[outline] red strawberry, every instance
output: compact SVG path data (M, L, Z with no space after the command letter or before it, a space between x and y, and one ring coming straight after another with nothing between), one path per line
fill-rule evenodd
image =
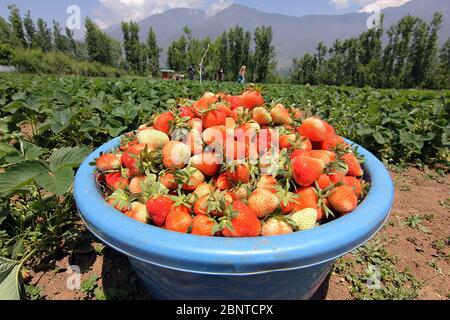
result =
M354 192L353 188L346 186L341 186L333 189L327 199L332 207L338 212L342 214L348 213L354 210L357 206L358 200Z
M256 237L260 235L261 231L261 224L254 211L242 202L240 201L234 201L232 208L238 214L233 218L231 220L232 230L226 227L222 230L222 234L226 237Z
M231 109L234 110L239 107L243 106L242 98L239 96L230 96L227 98L227 102L230 103Z
M213 234L213 229L216 224L216 222L212 219L205 215L198 215L193 218L192 223L192 227L191 234L195 235L204 236L212 236Z
M324 189L331 185L332 182L329 176L325 174L321 174L317 180L317 182L319 186L319 188L323 190Z
M323 140L320 144L320 149L325 150L330 150L341 144L344 144L345 142L343 138L339 136L333 134L327 133L325 140Z
M231 189L232 187L232 183L228 177L229 176L225 173L224 173L220 175L219 176L217 179L215 184L218 189L222 191Z
M109 153L104 153L106 154L101 154L100 157L95 160L97 169L103 172L115 170L119 169L121 167L121 163L119 157L118 158L115 154Z
M248 163L244 163L240 164L233 164L229 167L227 169L227 175L230 180L236 183L242 183L247 184L250 180L250 167Z
M153 224L157 226L162 226L165 222L168 215L172 207L175 202L167 196L161 195L155 197L148 200L146 204L147 211L148 211L152 219Z
M292 123L292 119L290 115L288 110L282 104L278 104L271 110L270 114L274 123L280 125L289 125Z
M348 175L353 176L359 177L364 175L364 173L358 160L354 154L349 153L342 155L342 159L344 160L348 167Z
M295 208L296 203L299 196L291 192L287 189L282 189L284 188L278 187L276 193L277 191L277 195L280 200L280 204L282 212L285 215L290 214Z
M232 111L227 104L222 102L223 103L218 102L220 103L215 104L215 106L214 106L217 110L222 112L224 113L226 117L233 117L233 113Z
M323 120L322 119L324 126L325 124L326 130L327 128L327 133L332 135L336 135L336 132L334 128L327 122Z
M202 112L209 108L212 104L217 102L218 101L218 97L212 93L211 92L207 92L196 102L195 102L192 108L196 116L200 117Z
M297 149L293 151L290 157L291 159L291 160L295 158L300 156L304 156L311 157L311 152L306 150Z
M347 186L351 187L357 196L358 197L360 197L362 193L362 185L361 180L351 176L346 176L343 181Z
M220 163L220 159L212 153L201 153L191 158L190 162L192 166L196 168L202 172L205 176L212 176L210 177L217 175L218 171L219 171L221 166Z
M248 109L251 110L256 107L264 104L264 99L260 93L258 91L254 90L247 90L247 91L243 93L240 97L242 106L243 106Z
M197 169L193 167L188 167L182 170L179 170L175 173L175 177L176 181L182 183L182 189L186 191L193 191L201 184L205 181L205 177L200 170Z
M166 172L162 174L159 181L160 181L163 186L170 190L174 190L177 189L178 185L175 181L175 177L173 173L167 172Z
M280 138L279 143L280 149L290 149L293 147L293 143L296 141L297 137L295 134L290 134L288 135L280 135Z
M306 187L312 185L319 177L322 174L325 167L323 161L310 157L302 156L294 158L291 162L293 178L299 186Z
M192 119L195 116L193 111L189 107L185 106L180 106L179 109L179 116L182 118L188 118Z
M326 139L327 133L328 133L326 125L325 126L324 121L319 118L315 117L310 117L303 121L302 125L299 128L299 133L304 136L310 139L311 141L320 142Z
M296 203L294 203L294 210L292 211L296 212L307 208L311 208L316 209L318 206L318 202L319 198L313 187L307 187L305 188L301 188L295 193L299 196L296 199Z
M345 174L340 172L335 172L328 174L328 175L330 179L333 184L344 183Z
M202 116L202 120L203 128L205 129L217 126L225 126L226 122L226 114L222 111L216 109L212 109L214 110L206 111Z
M329 164L336 159L336 155L334 152L325 150L313 150L310 152L311 156L311 157L322 160L326 166L327 165Z
M165 225L167 230L183 233L188 233L190 227L191 227L193 219L188 210L183 206L175 207L171 210L167 216Z
M154 129L169 134L171 126L175 118L171 112L164 112L155 118L154 123Z
M105 176L105 180L108 186L109 187L114 190L122 189L122 190L126 188L128 186L129 182L127 178L122 177L121 173L110 173Z

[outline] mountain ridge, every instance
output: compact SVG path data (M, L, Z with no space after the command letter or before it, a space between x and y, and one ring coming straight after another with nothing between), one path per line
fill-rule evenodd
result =
M224 32L236 25L240 25L245 30L252 32L260 25L271 25L274 33L273 43L277 50L277 57L279 68L284 69L290 66L293 58L301 57L306 53L312 53L321 40L329 47L337 39L345 39L356 36L367 30L367 20L371 14L365 13L351 13L340 15L306 15L300 17L259 11L259 10L234 3L234 4L210 17L205 11L194 9L182 8L172 9L160 14L150 16L138 22L141 28L140 34L141 40L145 40L150 26L154 28L159 44L164 50L160 61L165 65L166 51L171 42L180 36L184 26L188 26L192 31L193 36L199 38L209 37L213 40ZM418 16L428 22L431 21L434 11L442 11L444 16L444 23L440 31L440 43L445 42L450 36L450 0L413 0L399 7L389 8L382 11L385 16L385 29L396 23L400 18L407 14ZM123 41L120 25L114 25L104 31L119 41Z

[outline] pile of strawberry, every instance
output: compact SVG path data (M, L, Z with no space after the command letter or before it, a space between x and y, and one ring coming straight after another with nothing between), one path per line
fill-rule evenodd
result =
M355 209L367 189L362 177L361 161L354 150L335 131L327 122L317 117L307 117L295 106L287 107L280 103L266 104L261 94L256 89L249 89L239 96L207 93L198 101L180 100L166 112L153 116L147 124L141 126L138 131L124 135L118 148L108 153L101 154L95 161L97 181L108 203L131 218L169 230L203 236L246 237L281 235L309 229L349 213Z

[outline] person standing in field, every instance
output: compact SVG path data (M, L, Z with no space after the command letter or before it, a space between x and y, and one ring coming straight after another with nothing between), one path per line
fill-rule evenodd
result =
M244 66L246 65L242 66L239 72L239 77L238 75L237 83L241 84L245 84L246 78L246 66Z
M200 81L205 81L206 79L206 69L204 65L200 65Z
M224 80L224 70L221 66L217 72L217 78L219 82L223 82Z
M188 69L188 73L189 77L190 80L194 80L195 75L195 71L193 65L190 65Z

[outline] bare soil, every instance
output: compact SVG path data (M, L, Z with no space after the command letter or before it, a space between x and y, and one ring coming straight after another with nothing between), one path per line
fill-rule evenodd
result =
M400 272L407 271L421 284L415 299L450 300L450 283L449 279L450 269L450 219L450 176L440 174L434 171L411 168L399 173L392 173L396 188L395 203L389 219L385 226L372 241L378 241L391 257L396 257L391 266ZM58 260L54 269L31 273L32 279L29 284L40 289L39 299L67 300L76 299L152 299L138 280L127 259L122 255L93 241L88 239L79 250L74 251L71 255ZM331 300L347 300L355 298L349 278L350 271L355 272L360 275L365 273L364 264L358 264L354 269L331 273L327 289L321 297ZM67 272L69 265L78 265L81 270L81 290L71 290L67 288L67 281L72 274ZM355 253L344 256L343 261L355 260Z

